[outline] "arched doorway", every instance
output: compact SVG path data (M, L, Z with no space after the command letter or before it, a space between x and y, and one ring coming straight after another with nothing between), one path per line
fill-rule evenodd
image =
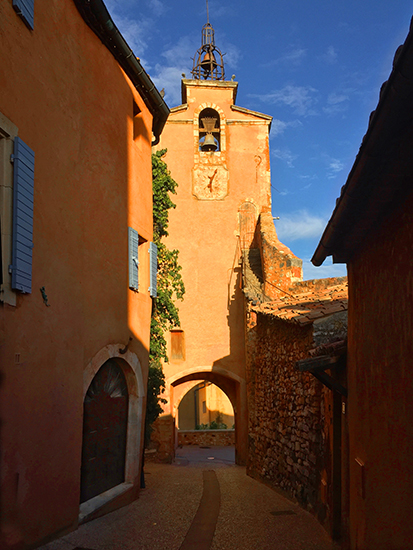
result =
M125 478L125 467L128 414L128 391L125 377L122 370L113 359L108 359L95 375L89 387L84 400L83 438L82 451L81 480L81 492L80 503L84 502L124 482Z

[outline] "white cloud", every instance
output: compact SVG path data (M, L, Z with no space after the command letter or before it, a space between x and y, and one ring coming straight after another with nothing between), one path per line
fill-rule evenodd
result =
M164 98L169 107L173 107L181 104L181 87L182 71L189 77L189 72L184 70L184 71L179 67L172 67L156 65L155 70L155 74L152 78L153 81L158 90L164 90L166 94Z
M183 66L190 65L191 60L191 56L195 53L199 46L197 41L194 35L186 35L188 36L183 36L175 43L162 52L162 56L170 66Z
M340 160L336 159L332 159L329 165L329 170L334 173L336 173L342 171L344 167L344 165Z
M231 72L238 67L239 62L242 57L242 53L235 45L230 42L226 42L225 37L217 45L223 54L225 54L224 61L225 71L227 71L229 67ZM229 79L227 75L226 74L226 78Z
M274 157L279 159L287 163L287 164L290 168L294 167L293 162L297 157L297 155L294 155L290 150L286 148L287 149L274 149L272 150L272 154Z
M288 214L280 214L280 220L276 222L277 233L281 241L291 241L303 239L312 239L316 237L320 237L326 224L326 219L313 215L304 209Z
M134 53L141 61L146 70L149 68L149 64L143 59L144 54L148 47L148 42L151 36L153 29L153 21L144 17L140 17L138 20L125 16L122 3L117 0L106 0L106 6L115 24Z
M344 164L338 159L334 158L330 158L328 162L327 169L327 177L330 179L334 178L340 172L344 169Z
M283 104L292 108L295 113L301 116L304 116L316 114L313 108L317 100L314 96L317 90L309 86L305 87L288 85L283 88L267 94L250 94L250 97L255 97L266 103L279 104L277 105Z
M323 108L323 111L328 114L334 114L345 111L348 107L347 103L349 99L348 95L344 94L330 93L327 99L327 106Z
M279 120L280 119L273 119L271 124L271 128L270 139L282 134L287 128L291 127L295 127L302 126L302 125L301 121L297 120L287 122Z
M277 119L273 119L271 125L271 132L270 137L274 137L278 135L281 135L287 127L287 123L283 121Z
M233 7L229 5L225 6L220 2L210 1L209 4L209 19L211 24L214 24L214 21L217 21L218 19L227 15L233 15ZM205 2L202 8L202 12L205 14L205 23L206 21L206 15Z
M155 15L158 16L164 14L167 9L167 8L161 0L150 0L149 3L150 7L152 8Z
M319 267L314 266L309 259L303 259L303 276L304 280L319 279L321 278L338 277L346 276L347 274L346 264L331 264L331 258L327 258L323 264Z
M333 64L337 62L338 56L336 51L334 47L333 46L329 46L327 50L322 56L322 60L327 63L329 64Z
M285 54L281 59L284 62L288 64L291 63L295 65L298 65L306 56L307 50L300 48L296 48Z
M268 62L259 65L266 68L273 67L277 65L290 65L297 66L301 64L307 54L307 50L302 48L292 48L283 55Z

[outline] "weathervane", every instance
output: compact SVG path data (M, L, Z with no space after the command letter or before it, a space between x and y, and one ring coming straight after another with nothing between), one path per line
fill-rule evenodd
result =
M193 60L193 66L192 75L194 79L202 80L225 80L224 66L223 59L223 55L219 49L215 45L214 30L212 26L209 22L209 15L208 0L206 0L207 16L207 22L202 29L202 44L201 48L197 50L197 54Z

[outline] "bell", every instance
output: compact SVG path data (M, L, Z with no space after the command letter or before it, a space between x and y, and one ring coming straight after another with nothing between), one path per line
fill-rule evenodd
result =
M201 150L204 151L216 151L217 147L217 145L214 138L212 134L208 133L209 134L206 134L204 142L201 145Z
M205 73L208 73L215 70L217 66L217 63L214 54L211 52L207 51L204 56L200 64L202 68Z

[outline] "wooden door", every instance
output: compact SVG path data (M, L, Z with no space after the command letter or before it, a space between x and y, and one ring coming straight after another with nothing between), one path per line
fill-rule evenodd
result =
M80 502L84 502L123 482L125 478L126 439L128 410L128 395L126 382L123 372L114 361L108 360L100 369L90 384L84 403L83 437L82 454L81 485L81 497Z

